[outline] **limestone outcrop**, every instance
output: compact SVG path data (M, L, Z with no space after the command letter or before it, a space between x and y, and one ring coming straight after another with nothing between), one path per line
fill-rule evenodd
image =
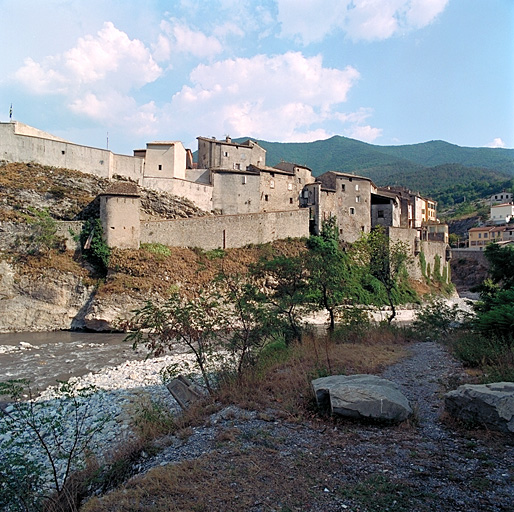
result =
M379 420L390 422L400 422L406 419L412 414L412 410L407 399L393 382L374 375L359 374L350 376L338 375L320 378L312 381L313 388L318 406L329 406L333 414L339 415L350 418Z
M118 321L130 318L133 310L141 306L143 301L125 294L113 294L106 297L97 297L95 285L85 285L82 278L71 273L49 269L37 276L19 275L12 264L0 260L0 332L36 332L62 330L75 330L86 329L94 331L115 331L119 329Z
M469 384L463 385L445 395L445 409L452 416L462 421L497 431L514 433L514 382L500 382L483 385L473 385Z
M81 278L70 273L64 273L49 269L42 275L37 276L17 275L13 266L5 261L0 261L0 309L2 313L0 317L0 332L45 331L82 328L85 311L94 294L94 287L85 285Z

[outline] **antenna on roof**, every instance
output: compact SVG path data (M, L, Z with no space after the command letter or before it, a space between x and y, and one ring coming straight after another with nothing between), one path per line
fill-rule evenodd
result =
M11 102L9 113L9 116L11 122L12 120L13 106Z

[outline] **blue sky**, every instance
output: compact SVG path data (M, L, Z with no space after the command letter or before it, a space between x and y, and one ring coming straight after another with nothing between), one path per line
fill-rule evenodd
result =
M197 136L246 136L270 141L305 142L341 135L380 145L402 145L441 139L461 146L514 148L514 0L22 0L0 0L0 121L8 121L11 102L14 119L78 143L109 148L118 153L129 154L153 140L179 140L195 151Z

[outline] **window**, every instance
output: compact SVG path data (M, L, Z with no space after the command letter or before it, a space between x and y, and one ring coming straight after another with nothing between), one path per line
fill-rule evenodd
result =
M301 179L299 176L298 181L298 183L302 184L301 183Z
M290 192L293 188L292 183L288 183L288 189Z
M356 196L356 203L360 203L360 196Z
M482 234L480 233L478 233L478 237L479 239L482 238Z
M275 188L275 182L272 178L272 180L270 180L270 188L273 189Z
M224 157L228 157L229 155L229 154L226 150L223 154Z
M342 184L341 186L341 190L344 191L345 191L345 184Z
M162 164L159 164L158 166L158 170L162 170Z
M234 163L234 169L236 170L240 170L241 168L241 164L239 163Z
M290 198L289 200L290 204L293 204L293 198Z
M265 201L268 201L268 195L267 194L263 197L265 197Z
M243 185L247 183L247 176L243 176L242 179L242 183Z
M384 218L384 210L378 210L377 217L380 218Z
M358 191L359 189L359 184L356 184L355 186L355 190Z
M484 233L484 238L488 238L488 233Z
M356 214L355 213L355 208L351 207L349 209L349 213L352 215Z
M62 151L62 155L65 155L65 151L63 149Z

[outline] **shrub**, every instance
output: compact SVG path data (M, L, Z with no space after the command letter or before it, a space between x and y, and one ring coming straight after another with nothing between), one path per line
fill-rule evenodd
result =
M29 380L11 380L0 383L0 396L9 396L13 404L4 410L0 410L0 509L8 511L38 511L61 501L66 495L72 472L83 465L94 436L104 428L107 418L93 415L90 406L90 397L96 390L91 386L80 388L70 383L59 383L56 398L49 400L34 400Z
M158 243L142 243L141 245L141 249L145 250L153 254L159 255L160 256L167 257L171 255L171 251L170 248L162 244Z
M439 341L447 337L450 332L467 320L467 315L455 305L449 306L447 302L440 298L436 298L428 303L420 309L412 326L414 331L421 339L429 341Z
M109 265L109 261L111 252L104 239L103 238L103 228L100 219L89 219L84 224L81 232L79 236L79 240L82 248L82 252L87 261L89 261L102 275L106 275Z

